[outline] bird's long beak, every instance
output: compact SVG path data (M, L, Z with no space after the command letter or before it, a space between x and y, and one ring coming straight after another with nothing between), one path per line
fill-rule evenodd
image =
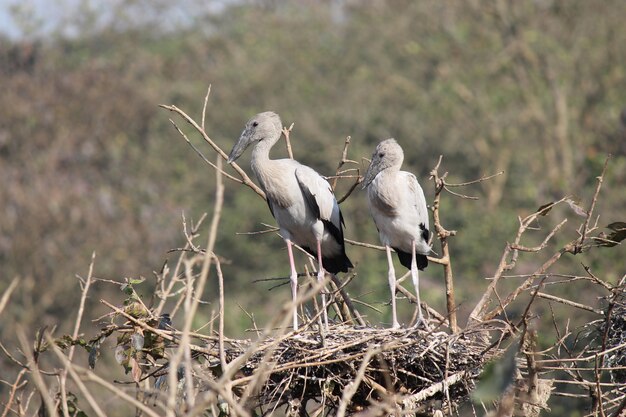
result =
M249 143L245 134L246 132L244 131L237 142L232 149L229 155L227 162L231 163L238 159L241 155L246 149L248 147Z
M374 160L372 160L363 178L362 185L362 189L366 189L369 186L376 176L380 171L380 167L379 163Z

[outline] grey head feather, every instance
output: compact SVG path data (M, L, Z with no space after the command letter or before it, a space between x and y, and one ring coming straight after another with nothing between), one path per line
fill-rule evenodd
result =
M241 156L246 149L252 144L265 140L275 141L279 139L282 131L282 123L278 114L272 111L267 111L257 114L249 119L239 139L231 151L228 158L228 163L232 163Z
M373 153L370 165L364 176L362 189L364 189L368 187L377 175L383 170L391 168L399 169L401 167L404 157L403 150L394 138L390 138L380 142Z

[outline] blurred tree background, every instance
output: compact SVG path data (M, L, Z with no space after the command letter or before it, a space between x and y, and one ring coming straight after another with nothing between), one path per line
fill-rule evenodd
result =
M462 182L503 170L505 174L461 192L480 197L477 202L446 195L442 203L443 226L460 232L451 242L461 324L488 283L507 240L512 239L520 217L567 194L575 194L589 202L607 153L613 154L599 203L600 225L626 220L626 66L626 3L620 0L524 1L505 0L452 2L435 0L413 1L302 0L298 1L77 1L60 3L59 18L53 25L27 1L5 4L21 34L0 39L0 292L16 276L22 281L7 310L0 332L10 335L16 322L31 330L50 324L69 331L80 290L75 274L86 275L92 251L96 251L95 276L107 279L144 276L150 281L166 259L177 259L167 250L185 245L180 212L195 220L212 209L215 173L181 140L158 104L174 104L199 119L206 88L212 83L205 130L226 150L230 150L249 116L264 110L277 110L286 126L296 122L291 136L296 158L326 175L334 174L346 136L352 136L349 158L360 161L362 170L377 141L394 136L405 149L405 169L415 172L430 200L434 190L427 176L441 154L451 182ZM283 242L273 234L250 236L235 233L264 229L261 223L275 224L265 204L248 190L227 182L224 213L217 244L218 254L231 261L226 265L227 333L236 337L252 324L242 309L253 314L261 326L276 310L276 302L291 297L286 287L269 292L269 284L251 284L254 279L288 276L288 264ZM383 315L364 309L373 323L389 322L385 254L349 245L347 250L358 275L348 288L351 294L380 307ZM363 193L358 191L342 204L348 238L378 244ZM565 259L583 275L582 261L596 274L613 283L624 274L624 250L619 248ZM444 312L443 272L434 264L423 273L423 300ZM118 302L124 298L116 286L98 283L97 295ZM520 268L531 273L543 260L521 255ZM208 321L216 297L209 291L201 318ZM413 308L405 301L399 312L407 323ZM92 318L104 311L93 298L89 309ZM192 134L192 139L213 160L212 151ZM284 146L277 146L274 157L285 156ZM347 181L339 185L338 196L350 186ZM249 156L240 163L249 172ZM584 283L572 292L584 293Z

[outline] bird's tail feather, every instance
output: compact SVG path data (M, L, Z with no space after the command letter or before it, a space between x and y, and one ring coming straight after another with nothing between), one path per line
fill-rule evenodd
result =
M329 258L325 257L322 258L323 265L325 269L329 272L333 273L344 272L348 272L348 268L353 268L353 265L350 260L345 253Z
M343 250L342 252L330 257L322 256L322 261L324 269L329 272L334 274L340 272L348 272L348 268L353 268L353 265L350 260ZM317 256L315 251L307 247L303 247L306 251L317 259Z
M411 253L401 251L396 248L393 249L397 252L400 263L408 269L412 268L411 267L412 259ZM416 258L417 268L420 270L424 270L428 264L428 260L426 255L421 254L417 253Z

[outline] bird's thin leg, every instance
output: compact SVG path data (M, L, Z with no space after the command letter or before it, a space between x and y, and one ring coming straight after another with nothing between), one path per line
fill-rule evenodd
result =
M325 278L325 269L324 271L322 260L321 242L318 238L317 243L318 267L318 272L317 276L318 282L323 283ZM326 332L328 330L328 318L326 302L325 288L323 286L321 289L322 306L323 312L323 318Z
M291 271L290 280L291 282L292 296L294 304L293 311L293 329L297 331L298 329L298 319L297 312L298 308L296 303L297 297L297 273L294 260L292 248L292 244L290 239L285 239L287 246L288 253L289 257Z
M415 326L416 327L422 324L427 328L428 328L427 324L422 313L421 306L419 287L419 274L417 266L415 240L412 240L411 247L412 256L411 267L411 274L416 293L417 315Z
M386 249L388 264L388 280L391 294L392 310L392 328L399 328L400 326L397 319L396 304L396 283L395 270L393 265L393 261L390 246L386 245Z

